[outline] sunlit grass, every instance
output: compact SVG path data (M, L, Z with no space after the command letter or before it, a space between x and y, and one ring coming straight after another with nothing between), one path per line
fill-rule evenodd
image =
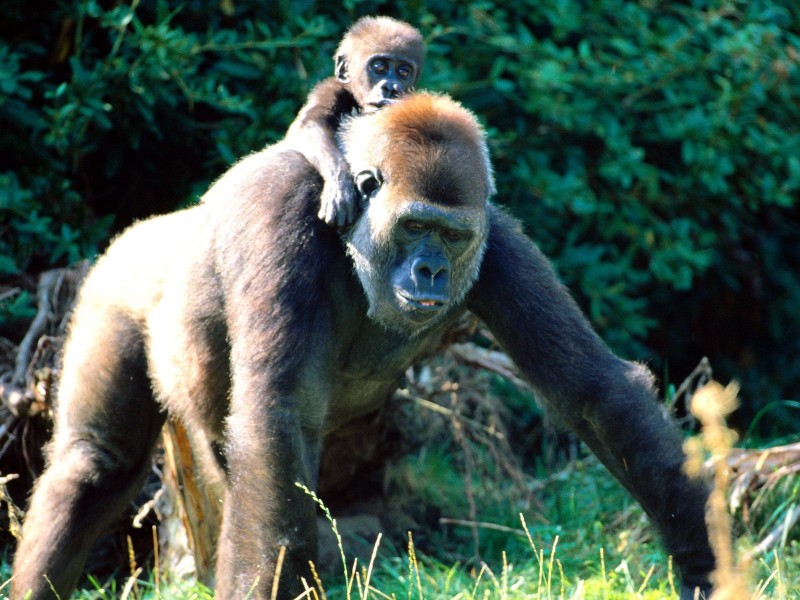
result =
M470 516L458 472L448 452L433 448L408 457L393 467L392 476L409 496L425 503L435 502L444 516L437 531L416 532L427 538L424 550L416 546L414 533L392 539L383 535L374 540L373 551L360 561L352 558L346 543L339 540L341 568L313 577L301 598L338 600L423 599L474 600L481 599L602 600L675 598L676 576L641 509L593 457L588 456L542 478L527 482L534 491L535 502L526 501L516 490L475 478L472 485L477 514ZM759 600L785 600L800 598L800 544L786 527L767 553L752 553L767 532L774 531L800 501L800 477L792 474L759 491L747 515L736 514L733 523L732 552L725 567L735 573L736 557L753 555L747 569L747 585L739 584L746 596ZM215 595L203 585L174 579L169 572L144 570L131 556L128 574L105 582L90 578L71 598L79 600L210 599ZM6 596L10 568L5 561L0 569L0 599ZM728 446L706 447L704 452L717 452L717 466ZM335 526L335 517L314 494L313 498ZM473 545L474 531L480 540L477 553ZM726 510L726 504L717 502L717 510Z
M315 582L310 582L306 597L334 600L427 599L475 600L480 599L601 599L610 600L640 598L650 600L675 597L673 590L677 583L671 574L669 558L663 554L640 509L592 458L565 468L542 495L544 514L514 514L496 506L484 515L498 526L512 528L513 533L480 528L482 560L466 559L459 561L444 560L413 546L414 538L394 541L406 551L397 553L391 544L377 543L374 563L347 560L346 567L321 579L322 592ZM80 600L141 600L158 598L204 600L213 598L213 592L199 584L171 580L169 573L160 572L160 585L156 590L153 573L144 571L134 580L92 581L71 597ZM782 600L800 597L800 544L791 541L753 563L752 578L756 598ZM755 544L746 534L737 540L737 549L744 551ZM416 458L409 466L418 474L427 468ZM7 564L0 568L0 582L11 576ZM433 457L429 468L440 469L441 461ZM471 556L470 547L464 549L464 556Z
M379 543L373 564L348 561L346 569L323 577L321 583L328 600L432 599L474 600L481 599L646 599L675 598L673 588L678 585L671 575L669 560L649 533L649 528L640 510L593 460L565 471L570 476L548 490L545 517L562 519L543 523L540 516L507 514L507 519L496 524L515 529L516 534L481 529L481 543L487 550L482 562L472 560L452 561L443 560L406 544L405 552L397 553L389 544ZM204 600L213 598L213 592L199 584L171 580L169 573L160 572L160 585L156 591L153 573L145 571L134 580L92 581L72 596L73 600L141 600L158 598ZM790 542L754 562L752 580L756 598L783 600L800 597L800 543ZM315 582L309 582L308 598L323 598ZM754 544L747 536L737 539L737 546L743 551ZM0 582L10 577L10 569L5 565L0 568Z

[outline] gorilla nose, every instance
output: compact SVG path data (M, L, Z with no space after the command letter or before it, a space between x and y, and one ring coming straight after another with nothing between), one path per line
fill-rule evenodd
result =
M399 97L400 89L397 83L391 82L384 82L382 85L382 90L385 98L394 98Z
M441 295L446 291L446 287L449 281L449 273L445 261L441 258L426 256L415 258L412 264L412 277L418 292L426 292Z

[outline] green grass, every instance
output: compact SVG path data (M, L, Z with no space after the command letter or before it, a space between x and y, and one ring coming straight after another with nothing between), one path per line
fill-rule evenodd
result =
M475 500L479 510L480 559L474 558L471 527L452 523L435 532L426 532L428 552L407 548L408 540L381 541L373 566L367 557L355 567L348 557L346 582L342 569L322 578L328 600L404 599L595 599L611 600L633 598L656 599L674 597L670 565L639 507L593 459L586 459L550 476L535 496L537 501L528 508L517 491L490 486L475 485ZM156 593L153 572L142 572L134 583L129 581L94 582L73 594L73 600L170 598L199 600L212 599L214 595L203 586L170 580L169 573L159 572L160 586ZM755 565L750 581L761 598L780 600L800 597L800 543L789 539ZM407 459L394 474L404 481L417 481L420 497L436 491L433 481L454 479L444 457L434 452ZM446 484L437 490L443 516L466 520L465 511L463 488ZM739 550L751 547L758 541L740 526ZM7 563L0 567L0 581L5 581L11 573ZM529 536L524 532L520 515L522 513Z

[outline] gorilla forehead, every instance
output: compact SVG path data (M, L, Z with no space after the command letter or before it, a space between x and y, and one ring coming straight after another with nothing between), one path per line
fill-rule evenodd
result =
M457 103L447 97L421 92L405 96L397 102L377 112L348 119L340 128L339 139L354 175L365 169L379 169L387 182L397 186L398 198L421 196L445 205L481 205L495 192L493 173L483 131L474 115Z
M468 228L474 232L480 233L487 229L486 222L486 212L484 208L467 205L462 203L450 204L443 202L439 202L436 198L420 197L396 203L392 211L393 218L395 222L408 218L422 218L427 222L438 224L444 227L455 227Z
M449 136L444 136L441 131L421 129L398 139L392 148L381 160L381 169L386 181L397 185L396 198L420 196L436 203L448 206L482 206L490 194L490 184L489 165L484 161L483 148L477 144L471 145L463 144Z
M463 163L458 160L432 160L425 163L425 168L417 169L406 181L413 189L412 193L422 197L433 203L453 207L480 206L485 204L487 192L483 185L484 179L480 173L476 174L475 170L465 169L464 164L476 164L472 161ZM446 148L442 153L447 153Z

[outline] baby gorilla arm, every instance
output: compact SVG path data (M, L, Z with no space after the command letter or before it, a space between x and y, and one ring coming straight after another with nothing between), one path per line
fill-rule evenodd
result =
M343 118L364 111L377 110L395 101L414 87L420 72L424 50L421 36L417 30L406 23L386 17L365 17L356 22L342 39L335 56L335 76L323 81L312 90L306 103L287 132L286 141L315 167L324 180L319 217L331 226L343 227L353 223L360 209L359 195L355 193L348 166L334 139Z

